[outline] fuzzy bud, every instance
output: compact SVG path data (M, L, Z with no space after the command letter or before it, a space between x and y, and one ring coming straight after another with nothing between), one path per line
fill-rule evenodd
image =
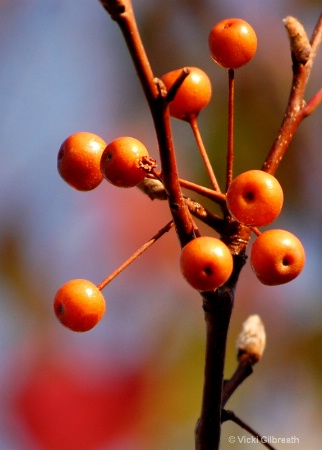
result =
M254 364L258 362L261 358L265 348L266 340L266 336L265 329L263 323L258 315L251 315L243 324L242 330L238 338L237 343L237 356L239 360L243 355L247 355L251 363Z
M141 181L137 187L147 195L149 196L151 200L157 199L160 200L165 200L167 197L166 192L163 185L159 180L151 178L145 177L142 182Z
M311 50L311 46L308 38L304 28L300 22L295 18L291 16L287 16L283 21L287 30L290 40L291 49L293 58L297 63L302 64L306 64L310 56Z

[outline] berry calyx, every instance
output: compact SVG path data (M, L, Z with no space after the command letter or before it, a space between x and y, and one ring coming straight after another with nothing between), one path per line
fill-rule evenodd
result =
M227 246L220 240L216 238L207 236L203 236L194 239L183 247L180 258L180 268L184 277L193 288L202 291L208 291L216 289L225 283L231 275L233 268L233 258Z
M130 137L120 137L108 144L103 152L100 165L102 174L107 181L116 186L121 187L133 187L138 185L146 176L146 171L143 166L149 156L146 147L137 139Z
M305 251L299 239L291 233L284 230L276 229L263 232L254 242L251 249L251 266L257 277L262 284L271 286L283 284L289 282L297 277L301 272L305 263Z
M103 316L106 308L104 297L103 295L96 285L89 281L82 279L74 279L61 286L57 292L54 301L54 311L59 321L65 326L75 332L83 332L88 331L98 324Z
M194 67L188 67L190 72L184 80L178 89L173 100L170 102L169 109L171 116L178 119L189 121L192 116L196 118L202 109L207 106L211 98L212 89L209 78L205 72L198 68ZM171 88L182 72L182 69L177 69L166 74L161 77L161 78L168 91Z
M100 164L101 156L106 146L106 142L98 136L92 133L84 132L78 132L68 137L62 144L58 153L57 162L57 168L60 175L64 181L74 188L81 191L90 191L97 187L101 182L103 178L100 169Z
M228 189L226 196L227 206L231 215L241 223L251 226L258 227L267 225L277 218L281 211L283 204L284 197L282 188L276 177L261 170L249 170L239 175L233 180Z
M212 59L222 67L230 69L236 69L248 63L255 55L257 47L257 36L250 24L243 20L238 18L230 18L221 21L214 26L210 32L208 40L209 44L210 52Z

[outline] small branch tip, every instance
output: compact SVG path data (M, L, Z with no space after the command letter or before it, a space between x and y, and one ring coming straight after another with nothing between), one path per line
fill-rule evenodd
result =
M283 21L287 30L289 36L291 48L292 55L293 59L296 63L305 65L310 58L311 50L311 46L305 30L302 24L295 18L291 16L287 16Z

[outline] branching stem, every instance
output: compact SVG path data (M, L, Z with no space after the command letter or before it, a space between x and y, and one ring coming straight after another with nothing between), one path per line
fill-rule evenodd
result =
M309 101L309 106L306 106L304 99L305 91L312 67L317 51L322 39L322 13L316 25L310 44L311 48L309 58L305 64L298 62L293 56L293 75L292 84L287 107L280 129L267 157L262 167L262 170L274 175L296 131L303 119L309 115L321 102L321 90Z

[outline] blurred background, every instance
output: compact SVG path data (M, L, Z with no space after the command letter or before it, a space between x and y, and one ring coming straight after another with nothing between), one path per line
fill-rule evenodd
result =
M99 325L88 333L76 334L61 326L53 314L52 302L57 288L72 278L86 278L98 284L170 219L165 202L152 201L136 189L118 189L104 182L94 191L85 194L72 190L59 176L56 169L57 152L65 137L80 130L96 133L108 142L126 134L142 140L156 159L157 147L149 111L117 25L110 19L97 0L0 0L0 14L0 117L0 307L0 450L194 450L194 429L200 410L203 370L204 322L200 299L181 277L178 267L179 247L173 229L104 290L108 310ZM254 374L241 386L227 406L265 436L284 438L296 437L299 442L276 448L321 449L322 360L321 235L322 224L321 195L322 184L321 133L322 107L303 122L277 175L285 190L285 209L275 225L295 233L306 247L307 263L301 277L286 286L269 288L261 286L247 264L240 279L228 345L226 376L230 377L236 365L235 344L242 322L251 314L260 314L267 330L267 349ZM187 65L200 67L207 72L213 84L213 99L198 121L219 180L223 184L226 141L227 101L227 73L210 60L207 43L208 33L214 24L225 17L240 17L250 22L258 34L259 46L253 62L236 72L235 173L260 167L281 123L288 96L291 78L291 61L288 40L282 20L287 14L299 18L310 35L321 11L320 0L279 0L155 1L133 0L146 49L156 76ZM181 177L209 185L188 125L174 120L173 125ZM222 448L250 448L239 440L248 434L233 424L223 425ZM307 100L321 87L322 59L319 54L307 91ZM236 444L229 443L228 436L235 436ZM264 448L259 444L252 444L251 449Z

